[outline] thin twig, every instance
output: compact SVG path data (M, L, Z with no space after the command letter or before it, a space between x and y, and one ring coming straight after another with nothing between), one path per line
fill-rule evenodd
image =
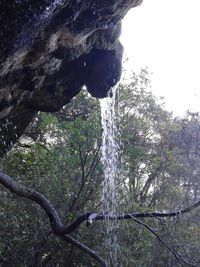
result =
M156 237L160 242L163 245L170 251L172 252L175 257L181 265L182 266L183 266L183 262L184 263L190 266L195 267L197 266L188 262L184 259L182 257L178 252L171 247L162 239L161 238L153 229L143 222L135 218L130 214L130 215L134 221L141 225L151 232L152 234L156 236Z

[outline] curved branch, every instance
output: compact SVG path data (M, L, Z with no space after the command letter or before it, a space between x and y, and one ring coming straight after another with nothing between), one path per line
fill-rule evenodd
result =
M107 267L106 262L91 249L86 246L69 235L65 234L71 232L77 228L80 223L75 222L68 226L63 225L58 214L56 210L53 206L43 195L38 192L23 185L22 185L18 182L13 180L12 178L1 171L0 172L0 182L3 186L7 188L13 193L15 193L20 196L29 199L33 201L42 207L46 213L50 221L52 229L56 235L60 236L63 239L72 244L81 250L89 255L94 259L101 264L102 267ZM89 213L85 215L87 217L81 216L81 218L84 218L83 222L91 213Z
M31 200L35 202L41 206L44 210L49 218L52 228L55 233L59 233L63 226L59 216L56 210L53 206L43 195L36 191L27 187L12 179L12 178L1 171L0 172L0 183L7 188L13 193L15 193L20 196Z
M91 249L86 246L69 235L68 234L73 232L81 224L86 221L88 226L95 220L117 220L132 219L136 221L138 220L135 218L138 218L173 217L188 213L194 209L200 206L200 200L191 205L186 208L175 211L169 212L159 212L131 213L120 215L99 215L94 212L88 212L84 214L78 216L72 223L68 225L64 225L61 221L59 216L56 210L53 206L43 195L38 192L23 185L18 182L13 180L12 178L0 171L0 183L7 188L12 192L22 197L24 197L33 201L42 207L46 213L50 221L52 229L56 235L60 236L63 239L72 244L83 251L89 255L102 265L103 267L107 267L106 262Z

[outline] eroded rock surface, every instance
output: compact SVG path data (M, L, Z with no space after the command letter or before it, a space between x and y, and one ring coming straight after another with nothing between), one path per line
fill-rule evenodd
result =
M81 89L85 85L92 96L100 98L105 97L110 88L117 83L121 74L121 64L123 49L118 39L120 32L120 21L131 7L137 6L141 1L137 0L50 0L1 0L0 5L0 23L1 27L0 34L1 39L0 44L0 155L4 154L9 147L20 137L34 115L39 111L55 112L70 101Z

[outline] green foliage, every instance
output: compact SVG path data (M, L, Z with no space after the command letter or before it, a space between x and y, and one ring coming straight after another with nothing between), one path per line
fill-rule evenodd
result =
M200 198L199 177L200 162L199 157L200 140L199 138L200 120L199 114L188 113L184 118L173 118L171 114L164 109L160 99L156 99L149 90L150 86L150 79L147 70L142 70L140 74L134 74L129 83L119 84L118 113L122 145L123 181L120 185L122 202L121 210L125 212L137 212L174 210L189 205ZM63 108L60 112L53 114L40 113L15 147L1 162L2 169L14 178L44 194L56 208L66 224L72 221L78 214L94 210L100 213L101 185L103 177L100 157L101 135L100 110L98 101L89 96L83 90L71 103ZM95 262L69 245L54 237L50 231L49 223L44 213L37 205L13 195L3 188L0 192L0 218L1 222L0 241L0 262L2 266L78 266L82 267L99 266ZM166 246L162 245L152 233L132 220L120 222L118 231L119 241L121 249L121 263L123 267L141 266L142 267L179 266L178 261ZM200 236L198 210L176 219L158 220L153 217L142 221L153 229L161 237L164 242L178 251L189 262L195 261L196 266L200 265L199 248L199 240ZM106 257L109 252L105 250L104 243L106 222L95 222L88 228L83 224L74 234L77 238L96 250L101 256Z

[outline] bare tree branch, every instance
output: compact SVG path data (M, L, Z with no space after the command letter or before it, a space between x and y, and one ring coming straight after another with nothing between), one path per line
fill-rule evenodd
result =
M92 250L85 245L75 239L69 235L65 234L73 231L71 230L75 230L80 223L78 224L75 222L68 226L63 225L58 214L56 210L53 206L43 195L36 191L25 186L20 184L20 183L13 180L12 178L0 171L0 183L7 188L13 193L15 193L20 196L31 200L38 204L43 208L47 215L50 221L52 229L56 235L60 236L63 239L72 244L89 255L102 265L102 267L107 267L106 262ZM90 214L86 215L84 216L90 216L88 215Z
M51 225L54 232L56 233L60 233L60 231L63 227L62 223L58 214L56 210L52 205L43 195L36 191L27 187L12 179L12 178L0 171L0 183L7 188L12 192L22 197L24 197L33 201L40 205L45 211L50 220Z
M188 213L194 209L200 206L200 200L198 200L198 201L184 209L176 210L178 211L166 212L150 212L138 213L140 212L134 213L129 213L121 215L99 215L97 214L93 220L104 220L108 221L109 220L111 221L128 219L139 218L157 218L174 217L182 215L186 213ZM73 231L81 224L85 221L87 221L90 216L96 212L87 212L87 213L80 215L76 218L76 220L66 227L67 228L62 230L66 231L65 230L69 233Z
M54 233L75 246L85 252L102 265L100 266L107 267L106 262L91 249L86 246L69 235L71 233L81 225L85 220L89 225L95 220L117 220L132 219L146 227L149 230L147 225L142 222L138 221L137 218L159 218L180 216L181 215L187 213L200 206L200 200L191 205L186 208L175 211L169 212L159 212L131 213L120 215L99 215L94 212L88 212L84 214L78 216L72 223L68 225L64 225L61 220L56 210L50 202L43 195L38 192L23 185L18 182L13 180L12 178L0 171L0 182L3 186L7 188L13 193L15 193L20 196L29 199L33 201L43 208L47 215L50 221L52 229ZM151 232L160 240L156 233L151 229Z
M184 259L182 257L177 251L166 243L157 233L157 232L150 227L146 224L143 222L139 220L138 220L130 215L134 221L141 225L151 232L152 234L156 236L156 237L160 242L163 245L173 254L180 264L182 266L183 266L183 262L184 263L190 266L195 267L197 266L188 262Z
M65 235L61 237L63 238L63 239L72 244L76 247L85 252L93 258L98 262L100 263L102 267L108 267L108 266L104 260L99 256L97 255L95 251L91 249L86 246L69 235Z

